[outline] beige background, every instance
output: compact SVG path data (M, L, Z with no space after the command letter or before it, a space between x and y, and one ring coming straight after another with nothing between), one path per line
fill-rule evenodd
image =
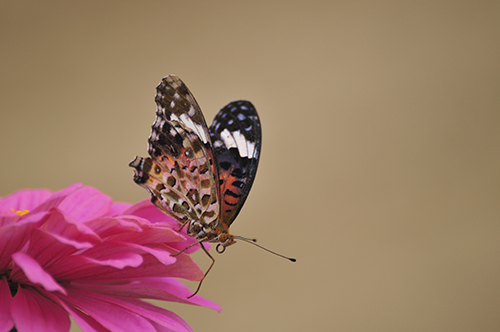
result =
M258 174L246 206L231 229L236 234L258 238L260 244L298 259L295 265L241 242L220 255L200 294L222 305L222 314L205 308L166 304L199 331L500 331L500 130L500 1L9 1L0 2L0 73L1 196L23 187L47 187L55 190L80 181L98 188L118 200L136 202L148 194L132 182L132 170L126 165L136 154L146 156L146 143L155 112L154 89L162 77L175 72L188 84L210 123L218 109L234 99L249 99L257 106L263 125L263 149ZM202 253L195 258L204 269L210 262Z

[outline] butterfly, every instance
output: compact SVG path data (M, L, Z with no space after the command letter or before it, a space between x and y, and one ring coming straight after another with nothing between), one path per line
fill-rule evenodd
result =
M181 251L177 255L194 245L199 243L212 262L192 297L199 291L203 280L214 265L215 260L203 245L204 242L217 243L216 251L221 253L237 239L252 243L256 240L233 235L229 233L229 228L239 213L248 195L255 178L260 155L262 138L260 118L251 102L243 100L231 102L220 110L209 128L196 100L185 84L175 74L164 77L157 87L155 100L157 107L156 116L148 142L148 158L137 157L128 165L134 168L134 181L150 193L152 203L163 212L177 221L182 228L187 227L187 234L196 238L196 242Z

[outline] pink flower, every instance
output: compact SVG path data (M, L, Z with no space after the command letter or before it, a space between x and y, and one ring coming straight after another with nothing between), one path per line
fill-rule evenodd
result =
M111 198L91 187L84 187L77 184L55 193L45 190L22 190L0 199L0 332L9 331L14 327L19 331L68 331L70 327L69 313L83 331L191 331L188 325L176 314L140 300L142 298L153 299L205 306L220 311L219 305L197 296L187 299L192 292L177 279L200 280L204 275L188 254L196 250L196 246L175 257L170 256L194 242L193 238L176 231L179 227L174 220L167 217L146 200L133 205L113 202Z

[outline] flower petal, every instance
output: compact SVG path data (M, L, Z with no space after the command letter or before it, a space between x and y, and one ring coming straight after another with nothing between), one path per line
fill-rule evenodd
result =
M66 241L74 243L78 242L81 245L75 245L75 247L83 246L86 247L93 243L100 243L101 240L97 234L95 234L93 230L81 222L73 220L69 217L64 215L56 209L51 209L50 216L45 223L44 230L62 239L66 239Z
M148 226L143 226L140 233L129 232L123 233L119 233L115 235L109 237L110 240L124 242L133 242L139 244L152 244L154 243L161 244L184 241L186 237L170 228L159 226L152 225L152 226L146 225Z
M60 286L53 278L50 274L43 270L39 263L30 256L22 252L18 252L12 255L13 261L20 267L26 276L32 283L41 285L44 288L49 291L57 291L66 294L65 289Z
M132 218L119 216L120 217L112 217L100 218L89 221L84 224L91 229L102 238L106 238L113 235L131 232L141 232L142 228L136 218Z
M139 314L129 310L118 304L120 301L108 296L98 294L89 292L81 292L70 291L68 296L64 298L64 300L86 313L93 318L100 324L111 331L122 332L134 331L155 332L154 328L150 322Z
M109 332L109 330L104 327L95 320L95 319L81 311L69 303L54 295L54 293L47 292L43 290L39 290L41 294L59 305L70 314L72 318L84 332Z
M92 317L82 312L77 309L72 309L73 307L69 305L65 306L66 311L70 314L72 318L80 328L83 332L108 332L110 331L100 324Z
M130 282L118 282L112 283L112 279L105 284L100 284L90 281L83 280L71 283L71 287L99 293L124 297L153 299L167 301L204 306L221 312L220 306L215 303L205 299L198 295L188 299L193 292L184 284L175 278L163 277L146 277L144 278L137 278Z
M44 297L31 287L19 287L18 291L11 303L11 314L15 325L18 331L23 332L67 332L70 327L70 320L67 313L61 308L48 299Z
M7 281L5 277L1 277L0 280L0 332L6 332L11 330L14 324L14 322L11 317L10 312L10 306L12 298L9 286Z
M74 241L35 228L31 234L29 246L23 250L24 253L32 257L40 266L44 267L45 271L57 280L62 281L65 279L60 279L60 274L65 274L64 265L65 261L74 259L75 255L80 250L91 247L90 243ZM19 283L29 283L29 280L25 274L19 267L14 265L11 275L11 279Z
M161 224L173 229L178 233L184 236L185 240L178 242L169 244L169 246L179 251L183 250L197 240L193 237L186 234L187 227L185 227L179 232L180 227L179 223L162 212L148 200L143 200L131 206L128 210L124 211L125 215L129 214L149 220L153 224ZM189 254L194 252L201 248L200 245L195 245L184 251L184 253ZM204 245L208 251L210 248L210 244L205 242Z
M179 227L178 222L171 218L166 215L162 212L147 199L139 202L133 205L127 210L122 213L127 215L133 215L141 217L148 220L152 223L166 223L174 227Z
M79 281L86 280L92 280L98 283L102 283L108 280L124 280L128 281L141 277L150 277L167 276L179 278L183 278L188 280L199 281L203 277L203 273L193 261L190 256L183 254L176 256L176 263L169 265L164 265L154 257L148 254L142 255L143 261L139 268L127 267L120 269L113 267L98 265L96 263L81 255L74 255L71 260L67 260L59 263L61 272L60 279L65 280Z
M164 249L154 248L150 246L144 246L133 243L126 243L127 246L143 251L152 255L161 263L165 265L168 265L173 264L176 262L176 258L172 256L170 252L169 252Z
M98 259L87 257L88 262L94 263L94 264L108 267L112 267L118 269L123 269L127 267L137 267L141 265L143 261L143 257L139 254L123 251L125 252L117 252L109 255L101 257Z
M57 279L57 274L54 274L54 270L57 271L58 266L58 262L66 257L69 257L78 250L73 246L59 241L50 234L37 229L32 232L28 248L23 250L24 254L31 257L40 266L46 267L46 272ZM13 265L11 275L11 279L19 283L28 283L32 282L20 266Z
M15 224L7 226L0 227L0 271L5 271L5 270L11 262L11 255L16 252L22 249L28 241L32 232L34 227L38 225L35 224L36 218L33 223ZM46 215L46 213L42 213L42 215ZM40 224L41 222L44 220L40 220Z
M169 311L144 302L136 299L123 298L85 291L86 290L71 290L66 300L79 307L84 302L87 304L92 303L94 307L96 304L99 306L103 305L109 308L122 311L127 316L127 310L129 312L156 323L173 331L184 332L188 332L192 331L186 323L178 316ZM115 317L108 317L108 320L115 320ZM90 314L85 307L81 309ZM139 330L130 328L128 330L139 331ZM153 331L157 330L152 325ZM95 316L91 314L95 318L99 321Z
M9 195L4 198L0 198L0 206L8 210L13 209L17 211L27 210L31 211L48 199L52 194L50 190L44 189L23 189L15 192Z
M32 212L47 211L53 208L58 206L66 197L76 190L82 187L82 183L76 183L65 188L53 194L45 201L34 209Z
M92 187L84 187L75 191L65 198L58 207L58 209L75 220L83 222L98 218L103 216L109 212L112 206L113 202L111 198Z
M156 326L156 329L162 331L185 332L192 332L192 329L179 316L172 312L167 310L139 300L130 298L123 298L121 305L128 308L133 311L139 313L144 317L148 318Z
M123 214L123 212L130 208L133 205L129 203L119 202L114 202L110 210L107 214L107 216L117 216Z

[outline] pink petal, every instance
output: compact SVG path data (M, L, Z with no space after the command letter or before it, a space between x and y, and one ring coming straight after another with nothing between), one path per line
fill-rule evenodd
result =
M105 218L100 218L89 221L84 224L91 229L102 238L108 237L112 235L124 233L129 232L138 232L142 231L141 227L136 219L127 217L109 217Z
M34 226L32 227L37 227L41 225L48 217L49 213L45 211L41 211L43 212L32 212L25 214L27 215L22 216L16 221L16 225L20 226L23 225L27 224L31 224Z
M144 200L137 203L132 206L127 210L122 213L127 214L138 216L144 218L148 220L152 223L166 223L174 227L179 227L178 223L173 219L169 217L162 212L155 206L151 202L148 198L148 200Z
M185 332L192 332L192 330L187 323L182 320L179 316L172 312L162 308L152 305L152 304L135 299L128 298L124 298L121 305L128 308L133 311L141 314L142 316L148 318L156 326L157 330L164 331ZM128 302L128 305L124 304Z
M90 262L88 258L78 255L73 256L71 260L67 260L59 263L61 274L57 276L61 280L70 280L74 281L89 280L100 282L111 280L129 280L141 277L162 276L176 277L191 280L199 280L203 277L203 273L188 255L182 254L176 257L176 263L169 265L164 265L151 255L145 254L143 257L143 262L139 268L127 267L120 270L113 267L96 265L94 262Z
M48 216L48 213L44 211L38 212L32 212L28 213L23 216L21 216L14 212L10 211L5 211L0 217L0 227L4 227L10 225L15 225L20 226L26 224L35 224L39 225L39 224L43 223L45 217Z
M57 192L53 194L45 201L37 207L31 212L34 212L47 211L58 206L66 197L76 190L82 187L82 183L78 183L69 186L64 189Z
M41 295L31 287L27 288L19 287L16 296L12 299L11 308L11 314L14 321L14 324L19 332L65 332L69 331L70 325L70 320L67 313L60 307Z
M83 243L66 239L35 228L31 235L29 245L24 252L35 260L39 265L44 267L47 273L53 276L56 280L60 280L59 275L61 262L67 260L71 260L76 252L81 249L90 247L90 244ZM10 277L18 283L26 283L28 280L24 272L18 267L14 266Z
M107 241L105 243L95 246L91 249L85 251L84 255L90 259L93 259L101 261L106 261L111 257L115 257L116 254L129 253L134 253L140 255L148 253L156 257L161 264L169 265L175 263L176 259L172 257L170 252L166 250L166 247L162 245L154 245L144 246L132 243L127 243ZM137 264L132 266L138 266ZM140 263L142 263L141 259Z
M140 245L132 243L125 243L123 244L128 246L150 254L157 258L159 262L165 265L168 265L173 264L176 262L176 258L172 256L169 252L164 249L159 249L151 247L145 246Z
M100 324L92 317L76 309L72 310L70 305L67 305L65 308L72 318L80 328L84 332L108 332L110 331Z
M124 242L133 242L139 244L150 244L155 243L162 244L174 242L184 241L185 237L182 235L169 228L162 227L158 226L146 226L148 227L143 227L140 233L129 232L123 233L109 237L109 240Z
M148 200L143 200L131 206L128 210L124 211L124 214L128 214L140 217L149 220L153 224L158 224L167 225L168 227L173 229L178 233L184 236L185 240L180 242L169 244L169 246L179 251L184 249L197 240L195 238L190 236L186 234L187 227L184 227L181 232L177 231L181 227L178 222L171 218L166 215L162 212ZM184 251L187 255L194 252L201 248L200 245L196 245ZM210 243L204 243L204 244L208 251L210 248Z
M72 318L80 328L84 332L108 332L110 331L100 324L92 317L82 312L77 309L73 310L71 305L67 305L64 307L69 314L70 314Z
M88 262L98 265L109 267L112 267L118 269L123 269L127 267L137 267L141 265L143 261L143 259L141 255L130 252L118 252L96 259L90 257L86 257Z
M0 207L0 227L3 227L9 225L15 224L20 218L18 214L14 212L9 209L5 209L2 207Z
M48 199L52 194L50 190L42 189L23 189L15 192L5 197L0 199L0 206L8 210L13 209L17 211L27 210L31 211L39 205Z
M65 289L60 286L52 277L52 276L45 271L43 269L32 257L22 252L18 252L12 255L13 261L20 267L26 276L32 283L41 285L44 288L49 291L57 291L66 294Z
M93 230L84 224L78 221L76 221L64 215L56 209L52 209L50 216L46 221L46 225L44 227L45 231L65 239L82 243L97 243L101 242L99 235L95 234Z
M140 315L134 312L124 308L119 304L119 300L106 296L88 292L82 293L70 291L68 296L64 298L65 301L78 308L90 316L103 326L111 331L118 332L139 331L149 332L147 331L155 332L155 330L151 323Z
M96 189L91 187L84 187L73 192L64 199L58 207L58 209L75 220L84 222L87 221L104 216L109 212L113 203L112 199L108 196L102 193Z
M140 298L154 299L159 300L204 306L216 310L220 312L220 306L215 303L205 299L197 295L189 299L188 298L193 292L188 287L175 278L159 277L143 278L136 278L131 282L121 283L108 280L106 284L98 284L94 282L88 282L84 280L79 282L72 282L71 287L99 293L123 297Z
M5 277L1 277L0 280L0 332L7 332L11 330L14 324L14 322L11 317L10 312L10 306L12 298L9 286L7 281Z
M7 268L11 261L11 255L16 252L22 249L29 239L33 229L36 224L24 223L26 224L15 224L8 226L0 227L0 271L3 271Z
M43 290L40 290L41 294L50 299L54 302L61 306L65 310L69 313L72 318L84 332L109 332L109 330L105 328L95 320L95 319L76 308L72 305L66 302L52 293L47 292Z
M69 245L76 249L80 250L87 249L92 247L92 244L89 242L83 242L77 241L70 239L54 234L50 234L53 238L55 240L60 243Z
M174 331L191 331L188 325L176 315L166 310L144 302L135 299L131 299L114 297L82 290L77 290L73 291L69 291L70 295L66 300L79 307L83 302L101 305L119 310L124 310L124 313L134 314L152 321L164 327L169 328ZM120 317L108 317L108 320L114 320ZM88 308L88 306L83 310L90 314L86 308ZM95 319L99 321L95 316L95 314L91 314ZM140 331L136 329L128 329L135 331ZM153 331L155 331L154 327L152 326ZM104 325L101 321L100 323Z
M123 212L130 208L133 205L129 203L119 202L114 202L110 210L107 215L108 216L117 216L123 214Z

